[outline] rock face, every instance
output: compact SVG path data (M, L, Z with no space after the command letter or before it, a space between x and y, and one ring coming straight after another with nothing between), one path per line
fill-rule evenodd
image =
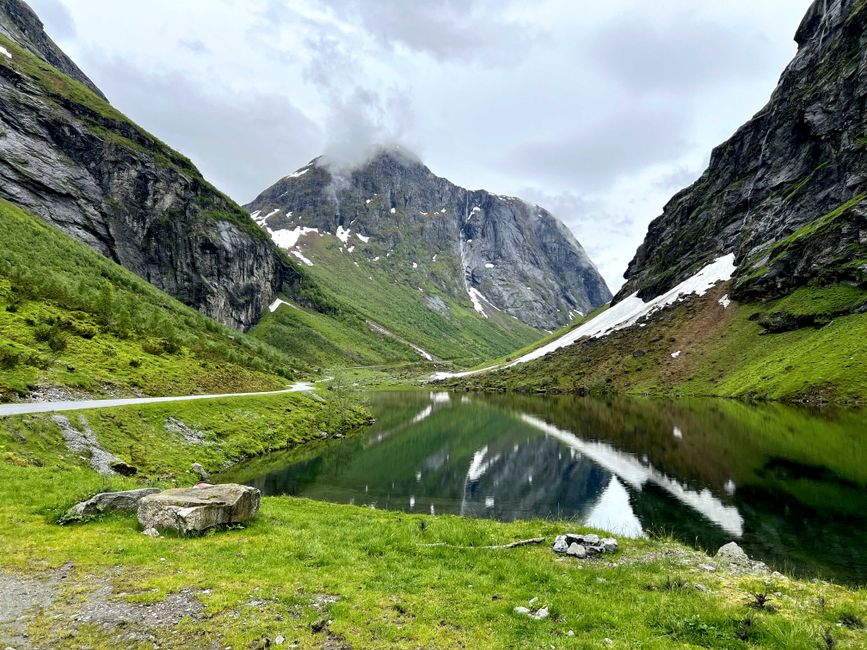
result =
M864 115L867 98L867 5L863 0L815 0L795 34L799 52L785 70L767 105L712 153L709 167L694 184L674 196L651 226L625 275L627 282L614 300L620 300L636 291L644 300L661 294L722 254L735 252L738 269L734 279L734 298L779 297L808 282L840 282L867 283L867 202L862 202L867 192L867 122Z
M0 44L11 54L0 56L0 196L26 209L181 300L229 326L245 329L254 324L278 290L288 294L300 279L300 273L236 204L209 185L191 163L113 109L94 85L45 34L37 17L22 0L0 0Z
M579 312L586 313L610 300L610 291L572 232L545 210L514 198L461 188L435 175L412 155L398 148L382 148L365 163L351 170L339 170L321 157L265 190L247 207L256 221L280 244L292 250L304 236L327 233L343 238L347 251L351 247L391 268L424 267L430 284L446 296L474 304L479 312L488 304L532 326L550 330L567 322ZM431 296L428 306L433 311L444 307Z
M140 501L146 496L161 492L156 488L143 488L133 490L103 493L98 494L85 501L78 503L67 511L67 516L75 518L113 512L136 512Z
M237 484L203 485L190 488L177 488L146 496L139 503L137 514L138 521L144 529L171 530L184 534L200 532L213 527L233 523L242 523L253 518L258 512L261 494L258 489Z

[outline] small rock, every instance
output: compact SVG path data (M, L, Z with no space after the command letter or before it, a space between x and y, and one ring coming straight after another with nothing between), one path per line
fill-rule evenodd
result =
M547 607L542 607L530 616L536 620L543 620L549 616L549 611Z
M583 545L575 543L571 543L566 552L567 555L575 557L581 559L586 557L587 553L586 549Z
M558 535L555 539L552 550L557 553L566 553L569 545L567 541L567 535Z
M603 639L603 643L606 645L611 645L614 643L612 639L606 637L604 638Z
M514 608L514 612L519 614L528 615L532 612L529 608L521 606L517 606Z
M285 637L281 634L276 636L274 641L275 645L282 645L285 641Z
M733 541L721 546L715 556L717 560L735 564L742 564L747 563L750 561L748 556L738 544Z
M606 583L608 582L606 578L602 577L596 577L596 579L595 579L597 583Z
M197 462L196 462L191 465L191 470L198 475L201 481L207 481L210 477L209 473L205 470L204 466Z
M711 572L716 571L716 566L712 564L705 563L697 565L703 570Z
M161 492L156 488L144 488L134 490L100 493L71 507L66 513L68 517L77 518L111 512L135 512L143 497Z
M573 637L575 636L575 632L572 630L568 630L566 634L569 637Z
M619 547L616 539L612 538L603 538L600 542L601 547L604 552L609 553L613 553L617 551Z
M694 583L694 588L699 591L707 593L709 590L705 585L698 583Z
M155 530L157 529L151 527L144 530L142 534L148 536L152 538L160 538L161 536L158 530Z
M538 602L538 597L534 597L529 601L529 605L532 606Z

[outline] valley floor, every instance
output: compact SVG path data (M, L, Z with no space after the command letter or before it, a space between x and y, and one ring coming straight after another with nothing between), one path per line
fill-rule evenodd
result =
M324 390L321 395L295 394L140 406L69 413L66 420L75 428L89 430L96 445L139 469L136 478L104 477L91 469L92 453L68 451L55 415L41 414L0 418L0 641L13 648L266 648L405 648L774 647L781 648L864 647L867 634L859 625L867 611L867 591L764 572L753 575L665 539L621 540L621 551L604 559L577 561L550 552L554 535L578 528L569 522L539 521L503 523L446 516L418 516L283 497L267 497L252 524L195 538L142 536L134 517L114 516L62 526L55 523L69 505L96 492L148 484L187 485L196 482L189 465L195 460L213 471L244 457L329 436L364 421L366 414ZM547 543L502 550L471 548L542 536ZM514 611L515 606L549 607L549 617L537 621ZM770 606L760 607L757 593L768 596Z

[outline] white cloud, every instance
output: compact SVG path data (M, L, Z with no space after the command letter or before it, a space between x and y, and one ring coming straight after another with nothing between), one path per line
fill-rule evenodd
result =
M380 141L402 143L418 153L434 172L464 186L521 195L544 205L573 228L614 291L648 224L674 192L701 173L711 149L763 106L795 48L792 36L810 0L731 0L725 3L697 3L692 0L615 0L595 4L558 0L524 3L494 0L446 0L439 2L384 0L198 0L121 3L110 0L33 0L50 33L119 108L195 161L212 181L243 203L272 182L324 151L349 161Z

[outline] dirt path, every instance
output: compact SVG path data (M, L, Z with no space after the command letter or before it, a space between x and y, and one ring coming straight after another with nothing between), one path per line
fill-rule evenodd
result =
M132 398L47 402L19 403L0 405L0 417L15 415L101 408L179 401L273 395L288 393L304 392L313 390L313 384L309 382L297 382L287 389L261 392L179 396Z

